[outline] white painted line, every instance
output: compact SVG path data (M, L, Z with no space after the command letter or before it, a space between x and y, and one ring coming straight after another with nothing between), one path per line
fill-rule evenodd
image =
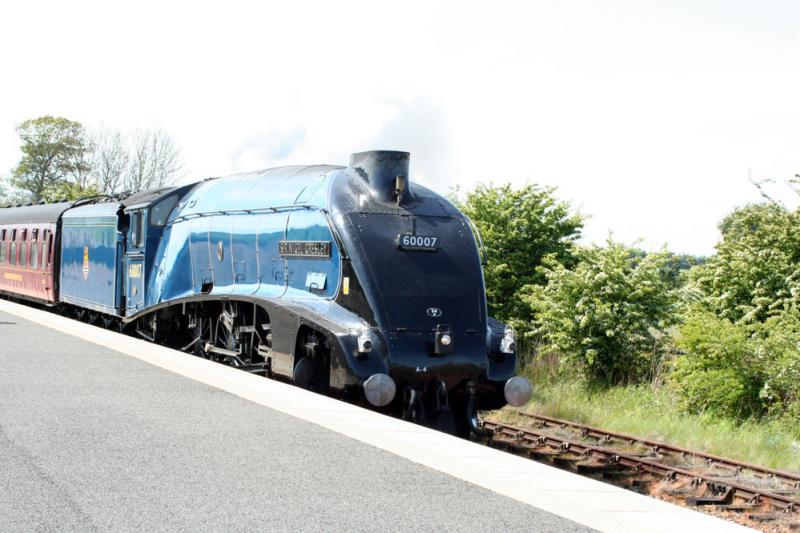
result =
M598 530L613 532L692 531L715 532L752 530L707 515L518 457L303 390L277 381L269 380L186 354L65 318L55 314L0 300L0 310L110 349L109 356L117 356L114 352L125 354L165 369L333 431L505 496Z

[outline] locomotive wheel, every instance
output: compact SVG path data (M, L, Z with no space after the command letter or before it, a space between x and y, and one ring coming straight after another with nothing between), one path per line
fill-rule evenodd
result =
M295 385L305 389L325 394L329 386L329 352L324 337L311 330L306 330L298 340L297 356L300 357L295 366L292 380Z
M309 390L316 390L317 382L317 366L312 357L307 356L300 359L296 365L294 370L293 381L296 386Z

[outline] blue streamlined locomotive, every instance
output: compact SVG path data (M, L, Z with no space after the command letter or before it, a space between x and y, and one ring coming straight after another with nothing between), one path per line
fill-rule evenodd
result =
M143 192L125 198L67 204L48 210L56 235L53 302L91 321L135 333L144 338L260 374L289 380L302 387L370 404L410 419L462 434L476 428L475 411L525 403L532 393L528 380L514 376L517 361L513 330L488 316L477 232L466 217L443 197L409 180L409 153L373 150L353 155L349 166L284 167ZM0 221L19 227L35 207L0 209ZM4 294L21 297L13 288L0 286Z

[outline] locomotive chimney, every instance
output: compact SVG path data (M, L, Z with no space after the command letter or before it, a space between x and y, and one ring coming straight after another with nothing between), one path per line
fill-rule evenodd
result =
M373 196L383 202L395 202L399 205L410 196L409 171L410 154L408 152L379 150L356 153L351 155L350 166L360 177L366 181Z

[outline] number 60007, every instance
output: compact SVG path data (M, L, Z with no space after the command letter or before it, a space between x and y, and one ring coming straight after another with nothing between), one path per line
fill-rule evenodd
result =
M402 249L424 251L436 251L437 245L438 237L430 236L406 234L398 235L398 246Z

